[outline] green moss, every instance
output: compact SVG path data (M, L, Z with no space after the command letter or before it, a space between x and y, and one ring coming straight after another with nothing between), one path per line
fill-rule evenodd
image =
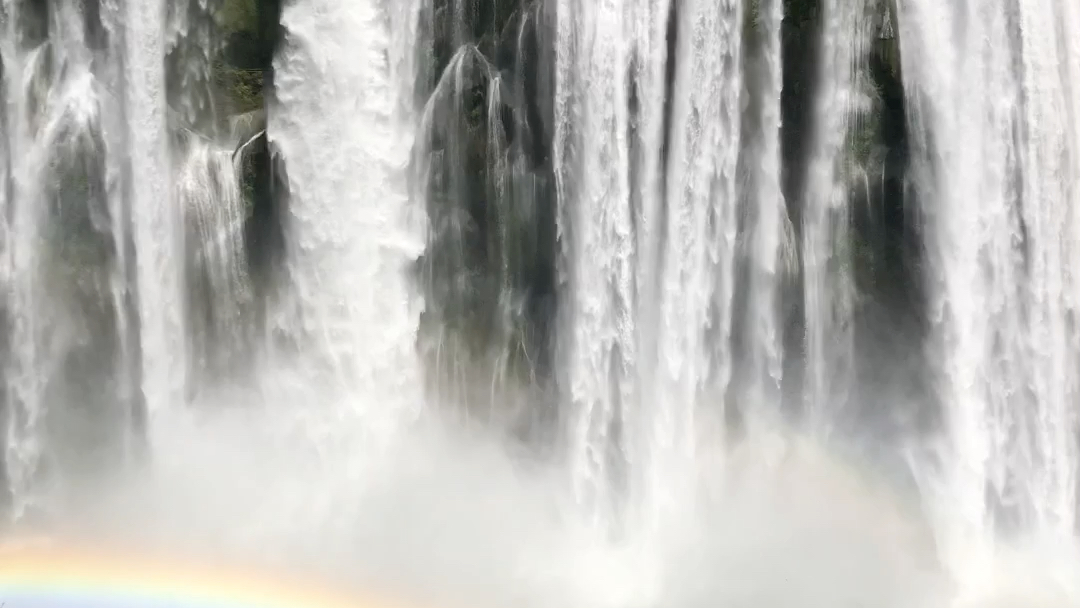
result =
M800 24L815 21L819 8L817 0L784 0L784 11L785 19ZM749 0L753 4L758 4L761 0Z
M220 33L226 42L224 50L214 62L214 79L225 97L225 105L229 114L241 113L263 107L263 55L268 55L261 29L259 0L223 0L214 16Z
M761 30L761 23L760 0L746 0L744 19L744 37L749 38Z
M856 118L849 128L846 140L846 164L849 168L868 168L874 161L874 154L878 146L879 112L875 107L875 111L869 112Z
M241 191L241 195L245 212L245 217L250 217L253 212L255 203L255 185L258 178L258 169L256 156L250 153L242 154L240 169Z
M219 27L227 34L242 32L256 32L259 26L258 15L258 8L255 0L224 0L215 17Z
M263 104L263 71L237 68L222 62L217 62L214 67L215 82L226 95L229 114L239 114L262 108Z

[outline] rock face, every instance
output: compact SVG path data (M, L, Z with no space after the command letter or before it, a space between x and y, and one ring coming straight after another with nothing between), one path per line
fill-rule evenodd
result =
M245 232L245 242L250 273L256 291L264 295L274 282L272 270L284 247L280 208L286 196L285 188L275 188L275 167L283 171L280 161L275 158L266 138L266 112L267 96L273 91L273 60L275 49L282 35L280 26L281 0L223 0L214 15L222 42L219 53L214 62L214 78L222 97L221 104L228 118L225 131L235 148L234 158L239 164L242 190L249 212Z
M248 112L264 106L263 92L272 73L272 62L274 50L280 34L278 25L281 7L281 0L225 0L215 15L223 40L222 52L215 65L218 81L227 88L229 114Z
M555 280L555 202L550 157L552 80L550 68L549 16L543 2L434 1L423 14L425 67L417 87L424 114L416 158L420 179L426 179L431 233L419 273L428 297L424 344L433 354L440 345L452 344L458 356L445 359L479 362L500 377L509 375L530 378L546 375L551 351L547 340L553 319ZM434 369L434 375L455 376L453 369Z

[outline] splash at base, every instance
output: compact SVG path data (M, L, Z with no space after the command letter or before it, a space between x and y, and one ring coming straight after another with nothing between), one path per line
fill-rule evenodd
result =
M879 608L1076 608L1077 561L1067 550L1058 556L1043 546L972 548L972 577L959 576L941 565L935 535L914 494L898 492L884 476L807 437L785 432L749 437L733 446L703 440L711 449L697 460L694 490L677 501L681 508L646 532L615 538L576 520L558 498L565 485L557 467L522 466L485 435L464 434L447 424L413 427L389 452L354 470L369 454L355 441L346 455L304 450L244 419L244 425L191 428L191 440L159 444L154 466L119 483L95 486L94 498L81 501L49 533L56 542L0 549L0 600L10 608L316 608L423 606L446 608L803 608L864 605ZM183 425L175 425L173 438L184 439Z

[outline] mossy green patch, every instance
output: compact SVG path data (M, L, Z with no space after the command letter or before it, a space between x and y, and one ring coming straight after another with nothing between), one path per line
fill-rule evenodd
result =
M259 27L257 0L224 0L215 16L218 26L227 34L238 32L255 32Z

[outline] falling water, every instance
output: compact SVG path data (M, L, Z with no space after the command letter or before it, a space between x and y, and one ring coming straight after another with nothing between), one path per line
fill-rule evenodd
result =
M620 410L633 408L638 395L636 383L637 355L634 304L634 239L630 198L629 157L629 118L627 73L631 48L625 33L627 11L614 1L585 5L559 5L560 19L570 20L561 35L575 40L571 57L559 60L570 63L575 85L571 85L563 72L558 87L577 86L575 105L557 110L558 129L573 129L573 156L562 159L557 171L574 175L573 183L562 182L560 200L566 207L563 218L569 220L571 269L569 370L570 398L576 403L573 426L579 461L575 466L582 497L603 518L609 514L604 485L612 479L618 462Z
M821 432L845 414L846 401L854 384L853 304L854 294L848 191L860 168L845 148L850 146L852 125L865 104L861 98L866 87L865 62L870 33L868 16L873 12L871 6L839 0L826 2L823 7L824 23L820 47L822 56L812 157L809 163L803 222L804 297L806 309L807 372L805 395L808 417Z
M330 0L321 0L317 7L296 3L286 7L282 19L289 36L276 65L277 106L272 106L268 131L289 167L291 282L298 301L295 319L288 319L286 329L302 328L301 340L311 344L303 353L316 362L310 376L300 382L324 386L338 395L359 395L368 406L359 409L374 436L417 413L422 395L415 344L420 306L407 280L408 265L419 256L422 241L410 218L405 178L412 139L407 120L399 116L409 90L398 81L411 75L399 73L416 29L397 14L406 3L367 1L346 5ZM354 408L357 404L341 402L340 407Z
M639 317L637 341L641 352L652 352L657 338L656 323L658 312L658 252L662 242L663 226L664 175L663 157L656 152L664 147L667 135L665 131L665 108L669 43L668 33L674 15L671 0L642 0L633 4L629 18L632 30L629 36L634 41L632 102L637 111L632 130L634 135L631 178L633 182L633 200L636 206L636 299ZM638 370L643 386L652 384L652 366L642 365ZM635 432L641 434L646 429L638 428Z
M122 460L131 459L146 430L146 411L182 407L190 394L189 371L202 367L213 350L234 339L237 309L248 298L240 232L243 210L230 147L188 125L169 125L171 108L166 97L166 16L163 4L132 3L108 4L89 15L75 2L5 3L2 40L4 120L5 293L5 415L4 468L14 521L48 511L71 477L116 450ZM207 307L217 335L196 340L186 319L190 309ZM185 270L197 269L211 283L205 290L190 290ZM188 223L194 236L190 248L183 244Z
M6 423L4 463L15 517L41 507L50 488L48 473L50 465L44 421L53 400L66 398L60 376L74 363L75 351L96 333L90 324L110 322L94 313L94 306L85 300L103 287L91 266L107 254L92 236L106 216L107 205L94 155L101 153L100 116L95 97L98 86L89 72L89 54L85 48L77 12L64 2L47 11L44 7L12 2L4 4L4 35L0 50L3 63L5 179L4 196L6 219L4 245L7 330L5 363ZM68 229L76 236L68 242Z
M1071 0L953 3L929 0L294 0L283 3L219 0L3 0L0 16L0 331L3 424L0 510L8 522L61 536L67 529L323 570L456 604L602 607L703 604L941 606L1075 606L1080 479L1080 287L1070 267L1080 254L1080 38L1080 11ZM867 313L874 305L906 317L904 322ZM934 389L897 390L897 377Z
M737 356L732 350L735 323L746 332L746 373L735 390L747 412L778 411L783 360L779 297L792 237L780 185L780 3L764 3L746 18L741 1L724 3L687 3L674 10L668 2L637 2L624 7L559 5L558 16L555 170L560 177L561 231L568 286L564 319L570 443L579 498L602 516L614 509L635 509L649 521L683 503L690 486L697 435L703 426L723 421ZM761 47L752 50L762 69L758 122L744 129L744 18L761 28ZM736 272L743 264L751 270L745 320L736 309ZM740 156L754 174L740 186ZM738 225L740 214L752 218L742 230Z
M985 555L972 548L996 531L1057 542L1071 535L1077 524L1077 369L1080 346L1076 339L1077 292L1070 266L1079 254L1075 210L1079 172L1074 95L1077 56L1065 20L1075 27L1075 9L1067 2L1032 0L1015 6L905 2L899 18L904 67L913 104L918 157L917 185L928 220L928 248L932 274L935 351L940 360L940 395L945 417L942 473L932 492L936 514L945 518L947 560L967 576L981 576Z
M652 397L654 413L649 422L653 479L658 488L675 493L663 500L682 500L684 479L664 480L694 461L697 409L709 403L721 418L731 374L730 336L734 280L737 204L737 164L740 140L741 47L742 13L740 2L688 2L680 11L680 29L673 94L671 151L667 168L666 225L659 283L660 317L658 326L656 387Z
M782 349L783 345L782 330L779 326L781 279L785 276L783 265L792 248L792 238L786 205L781 190L781 157L780 144L781 126L782 62L781 51L783 8L782 0L772 0L758 4L758 18L763 40L760 103L759 148L754 159L757 171L754 180L756 187L751 201L754 224L750 255L751 273L748 301L750 336L747 346L748 350L750 383L744 407L756 411L778 407L781 402L781 387L783 364Z
M152 306L139 305L143 387L147 405L150 409L175 407L183 402L187 379L185 367L186 355L181 264L183 257L182 210L176 205L169 188L172 172L166 129L165 76L165 5L158 0L146 2L128 2L124 13L125 99L131 174L129 200L133 222L133 239L137 253L139 302L155 302Z
M246 212L237 169L242 160L241 153L194 135L189 135L174 179L176 203L185 217L185 247L188 259L187 290L189 337L191 344L190 361L186 362L190 373L210 377L236 372L235 360L242 359L243 349L251 347L249 314L253 297L251 281L244 259L244 223Z

